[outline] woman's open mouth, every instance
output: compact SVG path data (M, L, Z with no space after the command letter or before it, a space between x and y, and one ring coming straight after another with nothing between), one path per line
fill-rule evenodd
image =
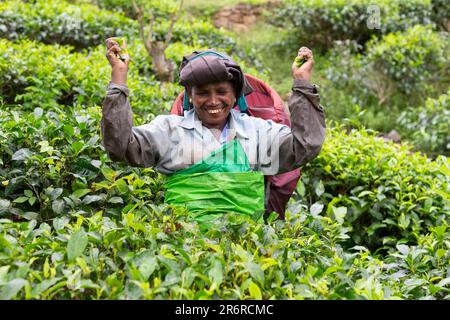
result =
M217 114L224 110L226 108L224 107L220 108L216 108L206 109L206 111L210 114Z

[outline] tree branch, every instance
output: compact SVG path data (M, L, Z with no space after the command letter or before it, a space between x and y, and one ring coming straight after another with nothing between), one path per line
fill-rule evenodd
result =
M151 38L152 36L152 28L153 20L154 20L152 17L149 34L150 38L146 38L145 32L144 21L142 14L142 10L137 4L135 0L132 0L132 5L137 17L139 24L139 32L145 47L146 51L150 54L152 46Z
M167 48L170 43L173 33L173 28L175 23L176 23L180 16L183 5L183 0L180 0L180 5L175 15L173 16L172 17L170 25L168 31L164 47Z

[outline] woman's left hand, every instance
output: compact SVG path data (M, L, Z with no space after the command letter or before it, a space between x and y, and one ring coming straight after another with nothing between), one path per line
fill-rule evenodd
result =
M302 58L306 58L307 60L299 67L297 67L295 61L292 65L292 73L294 78L297 79L301 79L305 80L310 81L311 79L313 68L314 63L312 51L309 48L305 47L301 47L298 52L298 53L297 57Z

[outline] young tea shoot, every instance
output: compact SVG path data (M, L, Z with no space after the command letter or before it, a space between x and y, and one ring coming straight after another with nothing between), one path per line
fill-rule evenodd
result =
M119 44L120 51L116 58L118 58L123 61L129 60L130 58L128 50L125 48L126 44L126 42L125 38L115 37L111 39Z
M298 57L298 55L295 59L295 61L294 61L297 68L300 68L307 60L307 58L303 57Z

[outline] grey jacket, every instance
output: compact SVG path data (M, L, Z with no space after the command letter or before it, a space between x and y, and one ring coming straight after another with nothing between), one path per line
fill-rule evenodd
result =
M101 126L102 142L110 158L115 161L124 161L131 165L143 167L152 167L165 175L188 167L201 160L220 147L220 143L208 128L203 127L194 110L186 111L184 116L170 115L159 115L149 124L133 127L132 113L128 97L130 92L126 86L109 83L103 104ZM237 139L244 148L252 169L261 171L266 175L273 175L295 169L316 157L320 151L325 138L325 121L323 109L320 103L318 88L307 81L294 79L289 106L291 117L292 129L285 125L242 114L235 110L231 110L228 125L227 141Z

